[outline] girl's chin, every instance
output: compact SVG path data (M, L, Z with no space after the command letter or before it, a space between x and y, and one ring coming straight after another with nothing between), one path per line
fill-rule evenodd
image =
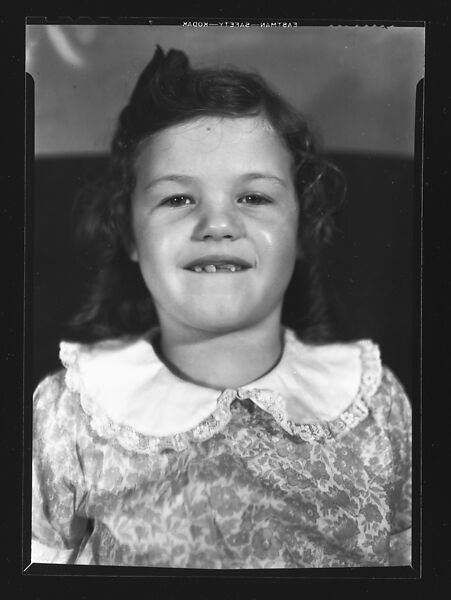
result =
M252 323L251 321L247 322L241 318L242 319L232 319L234 318L218 320L220 319L207 319L205 318L193 320L190 324L196 329L211 333L223 334L243 329L250 326Z

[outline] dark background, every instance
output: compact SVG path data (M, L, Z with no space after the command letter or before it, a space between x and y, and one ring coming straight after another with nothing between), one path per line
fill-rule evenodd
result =
M330 156L344 173L348 184L347 200L337 218L338 228L330 263L330 272L351 338L370 338L380 344L384 362L398 375L410 396L414 393L415 378L418 374L418 357L414 354L419 325L415 289L419 274L416 268L418 254L415 250L415 238L419 223L414 197L414 166L413 159L348 153L341 153ZM66 156L62 158L41 158L36 160L34 168L33 216L34 220L32 296L33 300L33 387L48 373L59 368L58 343L64 335L66 323L82 299L82 264L70 242L74 226L73 207L77 192L82 185L99 175L106 165L106 156Z

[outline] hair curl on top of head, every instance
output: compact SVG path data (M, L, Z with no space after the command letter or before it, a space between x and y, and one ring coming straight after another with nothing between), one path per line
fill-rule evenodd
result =
M152 135L169 127L205 116L236 118L260 115L269 122L293 157L294 179L299 205L299 245L303 274L303 298L294 303L301 308L302 316L295 319L290 310L289 325L296 326L303 337L318 340L327 338L327 303L322 289L321 262L322 250L331 240L334 227L333 216L344 196L344 182L340 171L326 160L304 117L267 84L260 75L234 68L192 68L185 53L171 48L166 54L158 45L153 57L139 77L128 102L120 114L112 142L109 169L95 192L90 191L83 197L78 237L85 247L92 247L96 256L96 266L87 301L72 323L79 337L94 339L123 335L142 333L156 321L151 299L136 264L130 261L129 254L133 238L131 229L130 202L135 183L135 161L141 145L150 139Z

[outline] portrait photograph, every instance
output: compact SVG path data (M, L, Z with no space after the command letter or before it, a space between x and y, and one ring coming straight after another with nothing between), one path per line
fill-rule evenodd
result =
M25 328L25 379L24 412L26 421L23 568L28 574L239 574L339 576L352 568L355 576L414 578L420 566L418 455L421 402L421 243L425 29L422 23L365 24L311 23L297 19L126 19L122 22L60 22L30 17L26 25L26 187L29 303Z

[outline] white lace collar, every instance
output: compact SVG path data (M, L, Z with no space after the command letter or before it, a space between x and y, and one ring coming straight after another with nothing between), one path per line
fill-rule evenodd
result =
M361 419L367 412L365 399L373 395L380 384L382 370L377 346L368 340L348 344L308 345L301 343L292 331L286 330L283 356L275 368L263 377L236 390L216 390L184 381L172 373L157 356L151 344L144 338L130 341L111 340L91 345L61 342L60 357L66 369L66 382L70 390L80 394L82 406L99 434L117 439L126 448L149 453L157 447L183 448L190 438L205 440L225 425L230 417L230 405L235 398L249 398L262 409L272 414L279 424L290 433L308 440L322 440Z

